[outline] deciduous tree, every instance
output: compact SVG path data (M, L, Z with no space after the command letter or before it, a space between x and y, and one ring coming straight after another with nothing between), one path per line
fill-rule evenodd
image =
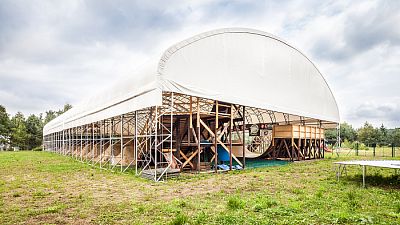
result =
M32 149L41 145L42 141L42 135L43 123L41 119L37 116L33 114L29 116L26 121L27 139L27 147L28 149Z
M381 138L380 137L379 129L378 128L374 128L370 123L366 122L365 122L364 126L358 130L358 140L363 143L369 146L370 146L373 144L378 144Z
M5 107L1 105L0 106L0 144L5 144L9 142L9 138L11 131L11 124L8 113L6 111Z
M24 116L21 112L18 112L11 120L11 132L12 130L11 137L11 141L12 145L20 148L21 149L26 149L27 147L27 139L28 135Z

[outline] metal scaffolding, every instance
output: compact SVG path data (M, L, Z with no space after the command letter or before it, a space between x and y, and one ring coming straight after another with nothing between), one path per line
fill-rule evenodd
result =
M121 115L87 124L65 129L44 136L44 150L72 157L77 160L100 168L124 172L128 170L134 171L135 175L140 175L156 181L160 181L181 171L218 171L219 154L229 154L229 169L232 170L234 165L246 166L246 150L260 154L269 150L272 140L271 133L271 126L279 124L295 124L322 127L333 123L268 110L242 106L199 97L170 92L163 92L162 105L145 108ZM261 127L262 132L255 136L248 135L253 124ZM241 148L241 158L232 153L233 148ZM324 154L313 154L313 158L322 158ZM300 160L300 156L295 157L289 154L292 160ZM311 140L317 143L322 143L321 140ZM305 145L312 142L304 140Z

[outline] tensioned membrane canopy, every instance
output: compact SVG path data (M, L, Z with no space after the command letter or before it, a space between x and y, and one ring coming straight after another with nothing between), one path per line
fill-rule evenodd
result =
M44 135L65 129L91 123L148 107L162 105L162 91L179 93L258 108L265 109L337 123L339 122L339 113L335 99L326 81L312 62L298 50L276 36L258 30L237 28L215 30L200 34L176 44L165 51L160 60L148 64L117 85L80 103L70 110L53 120L44 127Z

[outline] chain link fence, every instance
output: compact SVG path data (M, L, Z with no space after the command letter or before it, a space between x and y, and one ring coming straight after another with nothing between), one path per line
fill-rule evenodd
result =
M334 152L339 156L354 156L375 157L380 157L378 158L387 157L392 158L396 157L400 157L400 146L391 145L387 146L377 146L375 145L367 147L363 147L361 150L358 145L356 145L355 148L339 148L335 149L332 153L334 153Z

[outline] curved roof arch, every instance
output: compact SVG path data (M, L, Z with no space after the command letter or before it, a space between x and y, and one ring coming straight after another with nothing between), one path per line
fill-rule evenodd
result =
M252 29L238 28L225 28L202 33L180 42L167 49L159 60L152 61L141 68L125 80L103 92L83 101L72 109L47 124L44 129L44 135L69 128L87 124L148 107L162 104L162 91L169 91L258 108L272 110L322 120L339 123L339 114L336 101L325 79L313 63L301 52L281 39L268 33Z
M163 89L203 97L249 106L313 118L335 122L339 122L339 113L335 98L325 79L313 63L300 51L281 39L268 33L252 29L238 28L226 28L203 33L178 43L169 48L163 55L158 66L158 76L164 85Z

